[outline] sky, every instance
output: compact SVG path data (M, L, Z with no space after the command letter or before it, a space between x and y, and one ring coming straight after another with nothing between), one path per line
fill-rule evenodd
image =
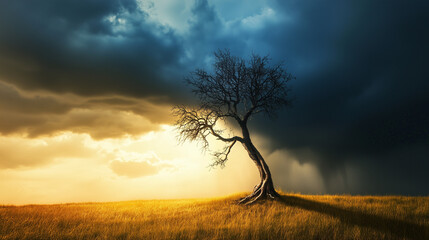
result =
M233 55L246 58L253 54L268 55L273 63L282 62L288 71L297 78L290 83L294 100L293 106L282 110L275 119L255 118L249 123L252 137L271 168L275 185L283 191L316 194L428 195L429 170L429 61L428 2L423 0L406 1L362 0L343 1L289 0L232 1L224 0L147 1L139 0L39 0L31 1L0 1L0 204L48 203L173 198L213 197L251 190L259 181L257 169L240 145L235 146L225 168L210 169L211 155L202 151L197 143L178 144L171 109L176 104L193 104L196 100L183 80L195 68L212 69L213 52L219 49L229 49Z

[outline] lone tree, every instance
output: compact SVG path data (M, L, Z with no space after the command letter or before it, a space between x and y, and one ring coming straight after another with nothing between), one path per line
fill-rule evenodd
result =
M225 143L223 150L213 153L214 159L212 166L219 165L223 167L234 145L238 142L242 144L257 167L260 175L260 182L254 187L254 191L249 195L241 199L240 203L249 204L261 199L270 198L274 199L280 197L275 189L269 168L261 154L253 143L251 139L248 127L248 122L255 114L262 113L270 117L274 116L279 108L290 105L290 99L288 95L289 89L287 84L293 77L286 72L282 64L270 65L268 57L253 54L248 61L241 58L232 56L228 50L219 50L214 53L215 61L213 66L214 72L210 73L202 69L197 69L190 74L186 81L192 88L194 94L199 98L200 102L199 106L189 107L181 105L174 107L173 112L178 119L175 124L181 141L199 141L203 143L203 148L208 149L209 145L208 137L211 136ZM236 122L241 129L241 136L225 136L225 129L220 129L215 125L220 122L229 123Z

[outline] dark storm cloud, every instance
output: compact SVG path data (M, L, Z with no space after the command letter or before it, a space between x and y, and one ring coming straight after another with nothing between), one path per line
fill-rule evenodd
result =
M356 193L392 193L429 194L424 183L429 181L427 173L429 166L429 89L427 61L429 36L427 29L429 4L424 1L405 2L401 1L356 1L352 2L336 1L331 2L301 1L292 3L282 2L285 13L292 15L295 21L267 29L260 35L259 40L263 42L271 42L275 58L280 59L286 56L288 69L296 75L298 80L293 83L293 90L296 100L294 108L284 111L274 126L259 122L256 127L262 132L274 137L274 148L285 148L295 153L300 161L316 163L327 181L334 172L343 171L347 165L352 165L361 172L361 183L357 188L340 190ZM309 149L317 157L309 158L302 154ZM333 192L339 191L333 187L327 190Z
M18 133L30 137L35 137L69 131L88 134L97 139L139 134L158 129L160 124L169 122L168 115L169 107L164 104L179 92L180 86L176 86L177 80L182 78L168 74L180 67L179 60L181 49L178 38L174 36L170 29L149 22L147 13L140 9L135 1L110 0L106 1L0 1L0 116L0 134ZM134 115L127 114L131 111Z
M56 92L71 92L82 95L113 93L131 94L135 96L174 95L174 92L163 87L169 77L169 84L174 86L176 79L172 76L165 76L167 70L176 67L181 49L177 39L169 29L147 22L147 14L138 8L135 1L110 0L106 1L21 1L1 1L0 6L0 79L26 89L45 89Z

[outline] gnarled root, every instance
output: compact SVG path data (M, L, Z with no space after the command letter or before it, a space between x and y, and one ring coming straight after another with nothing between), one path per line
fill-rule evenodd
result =
M280 196L275 190L273 186L268 181L264 181L255 186L255 187L253 192L247 196L239 200L238 204L243 204L248 205L252 204L260 200L269 199L275 200L280 198Z

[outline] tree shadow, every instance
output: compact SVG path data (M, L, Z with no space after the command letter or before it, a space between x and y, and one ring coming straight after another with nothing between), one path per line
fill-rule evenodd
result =
M341 222L362 227L369 227L386 233L390 233L399 237L399 238L416 239L429 239L429 228L419 224L413 223L403 220L394 219L349 209L345 209L325 203L309 200L294 196L286 196L282 195L280 199L281 203L291 207L297 207L302 209L316 212L338 218Z

